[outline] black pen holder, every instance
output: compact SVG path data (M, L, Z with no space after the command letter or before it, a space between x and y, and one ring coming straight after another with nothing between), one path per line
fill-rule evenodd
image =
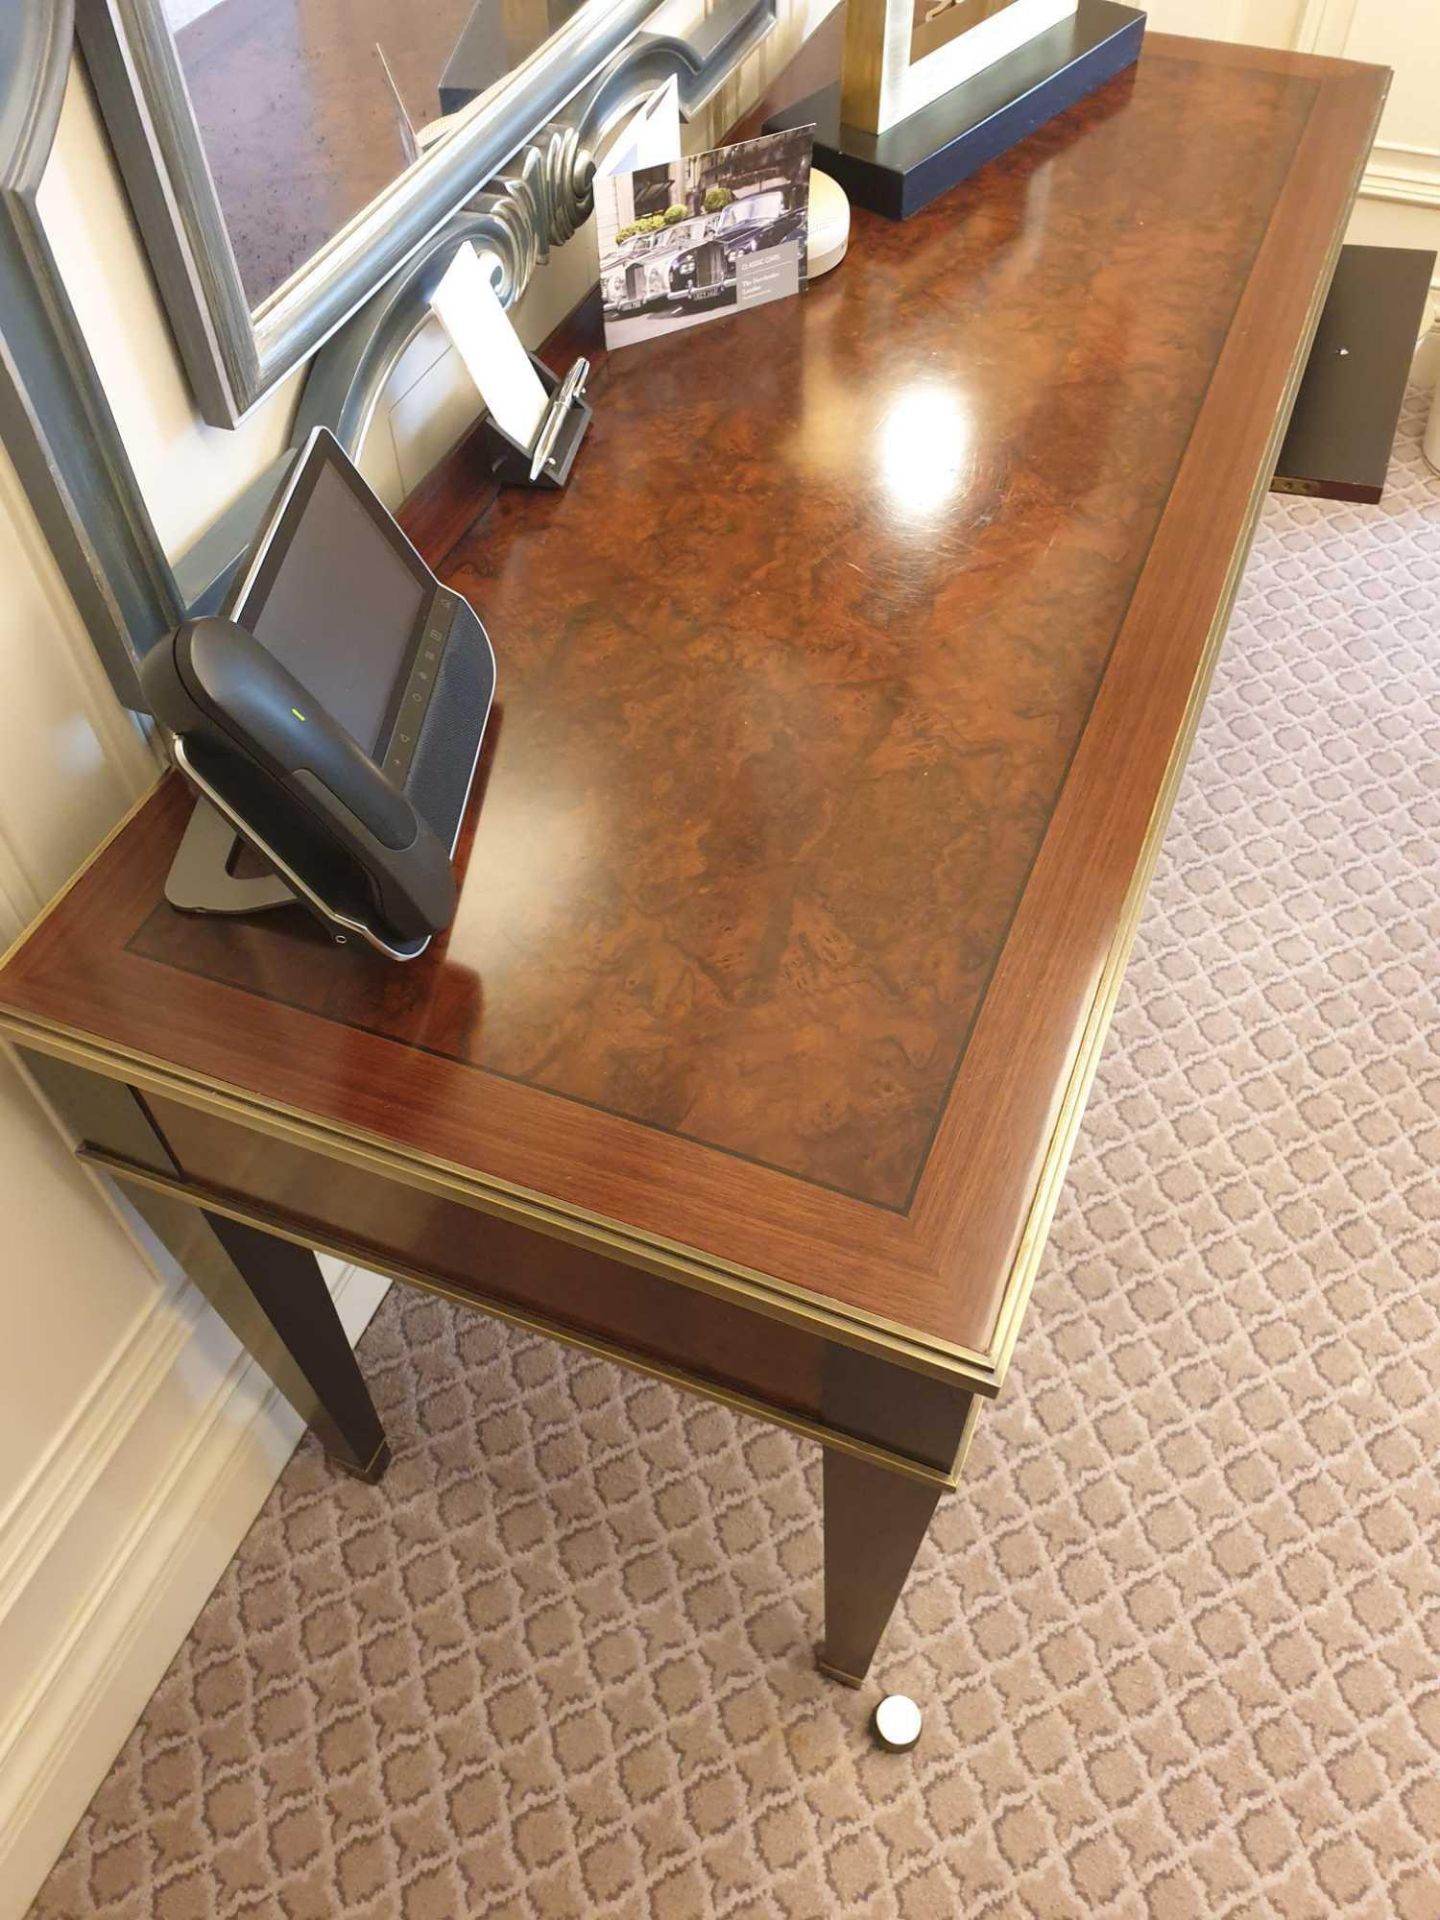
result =
M542 420L534 447L526 447L514 439L488 414L479 428L480 447L491 475L501 484L556 489L564 486L593 414L583 397L583 382L566 401L563 397L564 380L555 374L533 353L528 356L550 398L550 406ZM536 450L544 441L550 433L549 449L539 470L532 473Z

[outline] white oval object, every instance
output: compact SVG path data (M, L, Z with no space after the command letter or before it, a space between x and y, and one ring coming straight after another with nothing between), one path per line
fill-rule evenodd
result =
M850 224L850 204L843 190L835 180L819 170L812 168L808 196L807 277L813 279L830 270L842 260L847 249Z
M876 1737L882 1747L891 1752L903 1752L912 1749L919 1739L923 1723L922 1711L914 1700L902 1694L893 1694L882 1699L875 1710L872 1723Z

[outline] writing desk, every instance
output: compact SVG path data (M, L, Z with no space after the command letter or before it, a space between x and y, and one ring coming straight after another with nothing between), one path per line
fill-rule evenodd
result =
M501 697L462 850L463 890L453 932L406 968L330 944L297 910L244 923L180 917L160 890L190 803L174 779L162 782L0 971L0 1019L90 1164L123 1188L352 1471L380 1473L384 1436L309 1249L316 1247L568 1339L814 1437L825 1445L825 1670L856 1683L865 1673L937 1499L956 1482L979 1404L1002 1386L1149 875L1384 91L1376 69L1155 38L1138 67L904 226L858 214L847 263L807 295L607 359L578 326L594 358L595 425L563 495L476 492L462 453L412 511L410 525L494 635Z

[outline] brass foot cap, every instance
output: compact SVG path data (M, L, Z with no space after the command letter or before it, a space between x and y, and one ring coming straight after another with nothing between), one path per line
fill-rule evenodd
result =
M828 1678L853 1689L858 1689L864 1685L864 1676L855 1676L828 1662L818 1649L815 1656L815 1663L817 1670Z
M336 1454L326 1454L330 1463L348 1476L369 1484L378 1484L383 1478L391 1462L392 1456L388 1441L382 1438L370 1459L362 1465L353 1463Z
M898 1753L911 1750L917 1743L923 1727L922 1711L914 1700L902 1694L892 1694L882 1699L876 1708L872 1720L872 1729L878 1744L887 1751Z

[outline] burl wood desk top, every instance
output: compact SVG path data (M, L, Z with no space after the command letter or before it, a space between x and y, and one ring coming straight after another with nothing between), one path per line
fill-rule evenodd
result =
M1378 69L1153 37L1138 67L903 226L858 213L846 262L802 297L597 360L592 432L563 495L468 493L463 457L410 516L429 558L485 619L499 659L499 699L463 849L464 887L454 930L410 967L333 946L298 912L229 923L178 916L160 889L190 802L165 781L0 973L0 1020L11 1035L130 1081L534 1223L992 1392L1007 1361L1121 975L1132 930L1384 91Z

